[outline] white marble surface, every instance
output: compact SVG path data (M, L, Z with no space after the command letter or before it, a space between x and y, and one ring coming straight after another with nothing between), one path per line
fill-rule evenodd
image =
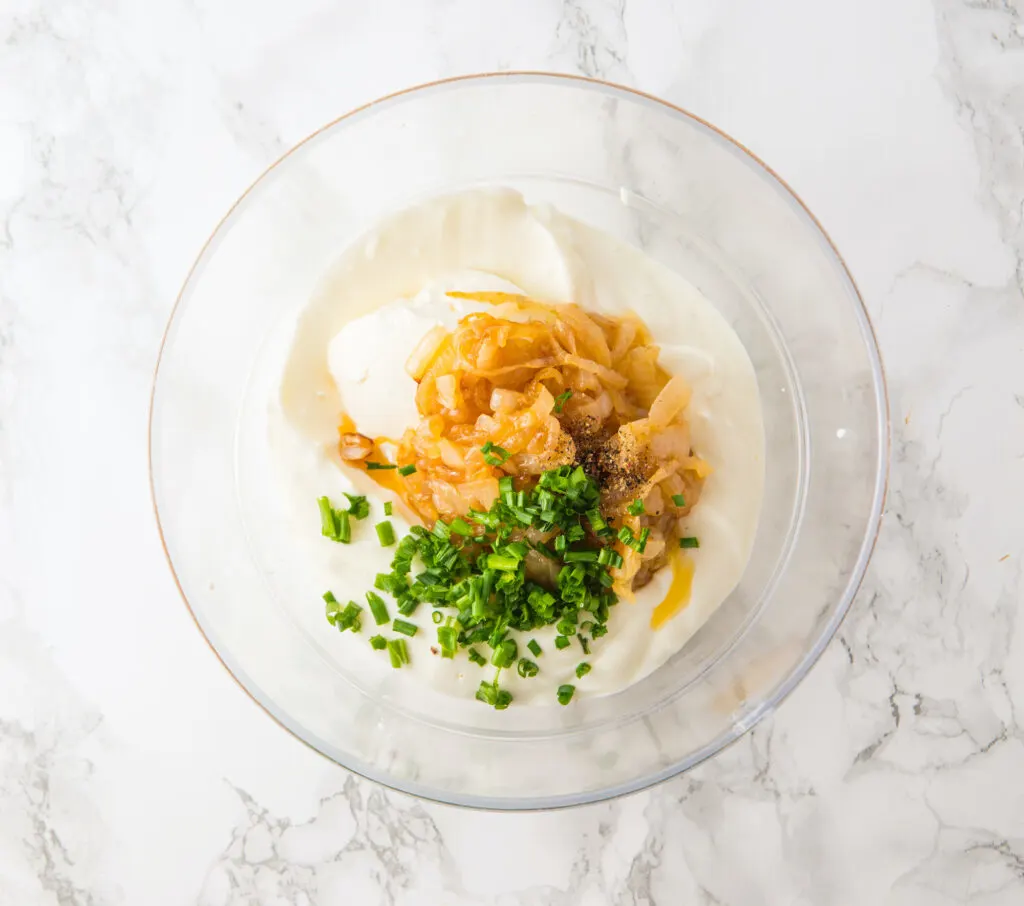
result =
M1024 507L1024 8L1015 0L777 0L491 0L384 1L6 0L0 7L0 904L7 906L321 904L602 904L1007 906L1024 902L1024 636L1019 626ZM180 603L158 544L148 497L145 450L148 391L157 346L179 284L208 232L235 197L277 155L324 122L377 95L439 76L495 68L544 68L598 75L665 96L720 125L769 161L809 203L845 255L875 319L888 369L894 417L894 459L887 519L869 577L839 637L780 712L719 757L689 775L623 801L544 815L492 815L423 804L348 775L295 742L248 700L214 659Z

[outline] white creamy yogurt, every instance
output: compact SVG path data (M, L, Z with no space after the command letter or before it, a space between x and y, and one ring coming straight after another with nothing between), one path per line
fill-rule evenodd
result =
M584 657L576 644L561 652L553 647L554 627L528 634L544 647L539 676L526 680L507 670L500 680L519 703L553 704L555 687L571 681L580 695L617 692L657 669L692 637L738 583L749 557L758 522L764 482L764 435L756 378L745 348L721 314L687 281L632 247L546 207L532 208L510 190L479 190L434 200L391 217L346 252L326 288L311 303L298 322L282 384L274 432L288 434L288 444L272 437L276 449L308 449L319 463L312 469L307 455L280 457L296 512L310 513L310 498L354 488L379 500L394 499L361 473L342 467L336 453L338 416L344 410L363 434L396 438L417 421L414 383L405 372L406 360L424 334L439 323L451 329L463 315L489 306L448 297L446 290L519 292L550 302L575 302L585 309L613 315L632 310L646 322L661 351L662 367L687 379L694 393L687 411L694 451L713 465L698 504L687 520L686 533L700 537L701 547L691 553L695 568L689 604L657 631L650 629L651 612L663 599L672 577L667 567L631 601L612 607L608 634L592 644L590 673L578 682L573 670ZM409 641L410 665L392 672L385 656L369 656L368 634L339 633L323 622L324 645L339 649L338 660L393 674L386 681L422 686L470 700L485 673L464 658L445 660L430 653L435 633L425 604L415 616L421 631ZM316 518L303 517L309 531L304 543L311 563L330 564L327 574L337 598L361 600L377 572L388 572L391 554L371 537L346 547L322 539ZM399 533L408 526L396 517Z

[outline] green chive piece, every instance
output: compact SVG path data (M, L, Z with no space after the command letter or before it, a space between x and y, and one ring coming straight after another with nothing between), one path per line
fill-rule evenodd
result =
M682 548L691 549L700 547L699 539L693 536L681 537L678 545Z
M634 516L639 516L645 513L644 503L642 499L638 498L631 503L627 508L629 513Z
M449 525L450 531L462 536L470 537L473 533L473 530L466 521L459 517L457 517Z
M413 614L418 607L420 602L417 598L407 592L398 596L398 612L403 616L409 616Z
M442 650L442 657L449 658L454 658L458 643L458 629L453 625L446 625L437 627L437 636L438 642Z
M573 394L573 390L567 390L555 397L554 404L554 411L559 414L561 414L565 403L570 399Z
M439 610L434 610L431 616L434 624L440 624L443 619L443 615Z
M390 621L390 619L386 605L382 598L378 595L371 591L367 591L366 597L372 615L377 625L382 625Z
M517 656L517 645L514 639L504 639L491 655L491 664L499 668L503 668L511 665L515 660Z
M396 464L371 461L364 461L365 466L368 471L377 470L393 470L397 468Z
M567 648L570 644L570 640L568 636L564 635L560 635L555 638L554 644L556 648L560 650Z
M334 511L326 495L318 498L318 503L321 519L321 532L323 536L334 539L337 533L334 516Z
M575 690L575 686L567 684L565 684L558 687L557 694L558 703L564 706L569 704L573 697Z
M470 661L481 666L485 666L487 662L486 658L482 655L474 648L470 647L467 652Z
M398 473L404 477L406 477L416 472L418 468L413 464L409 464L398 469Z
M498 690L495 700L494 705L495 710L506 710L514 698L511 693L506 690Z
M387 641L384 636L378 634L371 637L369 641L374 650L383 650L387 648Z
M386 501L384 504L384 515L389 516L393 516L393 506L391 501Z
M494 707L497 697L498 691L495 683L482 681L479 686L475 696L476 699Z
M540 656L542 654L542 650L539 644L535 639L531 639L528 643L527 646L531 653L536 657Z
M642 554L644 551L651 531L649 527L644 527L641 531L640 535L630 546L637 552Z
M329 590L323 596L326 603L327 613L327 620L341 632L348 630L357 633L361 631L360 615L362 608L354 602L349 602L343 609Z
M348 512L351 517L360 520L367 517L369 513L369 503L366 497L361 495L351 495L346 492L344 495L349 501L349 508Z
M523 658L518 661L517 667L517 671L520 677L527 678L536 676L539 671L538 665L534 661Z
M587 675L592 669L590 664L586 662L581 662L576 668L575 672L577 678L581 678Z
M393 622L392 627L394 631L406 636L411 637L416 635L418 628L416 625L404 620L396 618Z
M622 526L617 534L617 539L627 545L634 541L634 535L632 530L627 526Z
M335 539L342 543L350 543L351 539L351 526L349 513L344 511L335 511L334 515L337 523L337 529Z
M341 606L332 592L329 590L321 595L326 604L326 613L328 621L333 624L334 620L331 618L341 610Z
M392 524L388 521L382 521L375 526L377 536L382 547L388 547L395 544L395 534Z
M587 517L593 529L594 533L600 536L607 535L611 530L607 523L601 515L599 509L596 507L587 512Z
M682 508L686 507L685 497L681 494L674 494L671 498L675 506Z
M406 644L404 639L393 639L386 642L390 658L391 666L397 669L404 665L409 663L409 658Z

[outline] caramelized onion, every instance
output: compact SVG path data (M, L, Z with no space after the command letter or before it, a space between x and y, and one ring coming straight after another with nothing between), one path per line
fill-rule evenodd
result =
M494 304L494 310L466 315L451 333L438 326L427 333L407 360L407 371L417 382L416 403L421 422L407 430L387 457L401 466L415 465L416 469L398 479L398 492L426 524L467 514L472 509L488 510L498 494L498 478L509 474L528 486L543 472L564 464L583 463L602 486L602 511L607 519L629 527L636 537L649 530L643 553L617 541L623 565L612 571L615 592L627 597L661 567L683 531L682 519L696 503L710 466L690 449L690 432L684 417L691 390L681 377L670 377L658 364L658 351L642 321L632 314L617 318L589 314L573 304L546 305L519 295L499 293L450 293L454 296ZM344 460L362 460L374 450L374 441L359 434L344 433L338 447ZM551 560L531 555L527 567L552 583ZM370 476L394 489L394 474L370 472ZM645 502L644 513L629 509L637 497ZM517 321L500 316L514 313Z

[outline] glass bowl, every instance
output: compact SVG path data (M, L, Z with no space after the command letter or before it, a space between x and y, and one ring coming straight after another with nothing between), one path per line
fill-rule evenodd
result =
M771 169L714 127L663 101L623 88L575 77L510 72L454 79L404 91L352 112L314 134L269 168L222 220L186 280L164 339L154 386L150 435L151 480L158 521L172 569L197 623L224 664L259 704L297 737L346 768L405 792L450 803L501 809L531 809L591 802L636 790L689 769L730 743L778 705L815 662L847 611L866 568L882 511L888 459L887 405L878 350L863 304L842 260L813 216ZM737 588L690 642L655 673L619 694L577 701L573 707L489 709L407 699L350 671L331 643L338 635L324 620L318 589L307 588L279 514L265 423L292 323L345 248L383 216L423 199L479 185L509 186L634 244L691 280L728 319L746 346L757 372L766 430L766 493L752 558Z

